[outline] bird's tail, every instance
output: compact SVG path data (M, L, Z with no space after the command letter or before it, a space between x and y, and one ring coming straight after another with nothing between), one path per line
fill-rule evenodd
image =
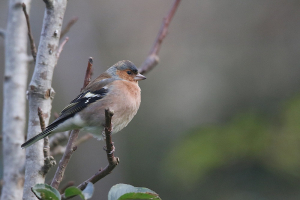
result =
M42 132L39 134L31 138L27 141L21 145L21 148L26 148L30 146L41 139L42 139L52 133L52 132L47 131L47 129L43 132Z

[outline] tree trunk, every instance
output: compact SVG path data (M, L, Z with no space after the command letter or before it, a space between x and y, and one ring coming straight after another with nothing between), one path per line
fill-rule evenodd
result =
M25 18L22 9L21 2L17 0L9 0L9 10L6 33L5 36L5 64L3 98L4 96L3 105L3 124L2 128L3 132L3 185L1 197L2 200L17 200L22 199L24 179L24 171L25 151L20 148L20 146L24 141L24 135L26 119L26 89L28 73L27 36L27 27ZM31 0L23 0L29 10Z
M38 107L40 107L44 114L45 123L48 124L51 109L51 105L54 94L54 91L51 86L53 73L54 68L57 62L57 58L56 54L58 47L62 23L67 3L67 0L43 0L46 4L46 8L44 16L43 25L36 59L36 63L34 72L28 89L29 93L28 95L29 107L28 132L28 139L40 133L41 129L38 116ZM38 183L44 183L45 178L40 172L44 163L43 148L43 141L39 141L26 149L26 160L25 179L23 199L25 200L36 199L31 191L31 187Z

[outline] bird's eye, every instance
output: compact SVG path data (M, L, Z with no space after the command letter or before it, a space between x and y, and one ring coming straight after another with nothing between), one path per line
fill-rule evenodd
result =
M127 71L127 74L130 75L133 73L131 71Z

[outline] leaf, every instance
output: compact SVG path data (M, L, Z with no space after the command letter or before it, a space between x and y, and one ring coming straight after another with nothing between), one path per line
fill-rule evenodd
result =
M93 183L89 182L88 183L86 187L82 192L82 193L86 199L90 199L93 195L94 190L94 186Z
M81 190L74 186L70 186L72 187L68 187L65 191L65 197L70 197L78 195L83 199L85 200L85 199L84 195L83 195Z
M48 199L55 200L61 200L61 196L59 192L54 188L49 185L45 184L37 184L31 188L32 191L38 199L43 200L50 200Z
M144 199L161 200L161 199L158 195L158 194L151 190L147 188L140 187L136 187L126 184L117 184L110 189L108 196L108 200L117 200L136 199Z
M83 199L86 200L91 198L93 194L94 190L94 185L90 182L89 182L84 190L82 191L76 187L74 186L72 186L66 189L65 192L65 197L70 197L78 195Z

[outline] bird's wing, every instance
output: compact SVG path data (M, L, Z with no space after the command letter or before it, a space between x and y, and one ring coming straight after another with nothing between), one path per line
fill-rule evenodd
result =
M111 78L108 79L104 79L100 81L94 82L91 87L90 84L84 89L82 93L78 95L75 99L71 101L69 105L64 108L61 112L59 117L48 126L47 128L54 123L63 120L63 121L69 118L74 116L77 112L79 112L85 108L90 104L95 102L105 97L109 90L108 89L107 85L115 80Z
M95 102L105 97L109 90L106 86L107 84L112 82L114 80L105 80L105 79L96 84L99 87L90 87L90 89L89 90L85 90L73 100L71 101L69 105L64 108L61 112L59 117L55 120L48 126L47 126L45 130L39 134L25 142L25 143L20 146L23 148L25 148L31 145L37 141L49 135L52 131L56 129L58 125L62 123L66 120L72 117L77 113L85 108L90 104Z
M84 109L85 108L90 104L95 102L105 97L108 92L108 89L103 87L103 88L100 89L92 92L93 91L88 90L88 91L82 93L78 96L67 106L62 110L59 117L48 126L44 132L46 132L48 129L48 132L50 132L56 128L59 124L68 119L72 117L77 113Z

